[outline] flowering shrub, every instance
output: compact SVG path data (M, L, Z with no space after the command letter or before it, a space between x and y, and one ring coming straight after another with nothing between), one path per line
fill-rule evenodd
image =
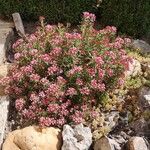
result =
M27 122L39 124L42 126L61 126L66 123L79 123L84 121L84 111L90 110L89 116L94 117L97 115L93 108L95 106L102 101L102 96L108 92L120 86L124 83L124 72L127 70L130 59L125 53L126 44L131 41L128 39L124 39L115 36L117 28L108 26L105 29L97 31L93 27L96 15L85 12L83 18L79 31L70 33L67 28L60 24L58 26L44 25L42 17L41 21L41 25L34 34L28 35L25 41L23 39L19 39L13 46L16 52L14 65L11 69L9 76L3 79L3 84L8 84L5 90L11 97L15 98L15 105L22 119L27 121Z

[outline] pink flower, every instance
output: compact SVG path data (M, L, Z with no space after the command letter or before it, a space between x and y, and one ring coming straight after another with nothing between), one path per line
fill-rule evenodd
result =
M127 38L124 39L125 43L126 44L130 44L131 43L131 39Z
M105 71L101 69L98 69L98 75L100 79L104 77L105 73Z
M47 78L43 78L40 80L41 84L43 84L45 86L49 85L49 80Z
M90 68L88 69L87 70L87 71L91 77L94 77L96 72L95 73L95 69L94 68Z
M20 98L21 99L17 99L15 102L15 106L18 111L21 111L23 109L25 101L24 103L24 99Z
M104 62L101 56L97 57L95 57L95 62L99 65L105 64L104 63Z
M45 62L49 62L51 59L49 55L48 54L44 54L39 57Z
M42 117L39 119L39 123L42 127L47 126L55 125L56 124L56 120L53 118L46 117Z
M73 40L78 39L76 40L82 39L82 38L81 34L77 33L71 33L73 34L69 33L65 33L65 37L70 40Z
M15 53L14 57L16 61L17 60L21 57L21 54L19 53Z
M17 40L13 45L12 48L15 49L19 46L20 46L20 45L23 41L23 39L21 39Z
M61 126L65 124L66 122L63 116L62 118L61 118L57 120L57 124Z
M82 105L81 108L83 112L87 111L88 107L86 104L84 105Z
M59 90L59 86L58 85L54 83L55 84L49 84L49 86L47 90L47 94L52 94L52 95L56 94Z
M76 111L75 114L70 117L73 121L74 122L77 124L81 123L81 121L82 123L84 119L83 118L83 113L80 111Z
M84 12L83 15L84 19L87 19L91 21L92 22L94 22L96 20L96 16L93 14L88 12Z
M69 55L76 55L78 51L78 48L74 47L72 48L70 48L68 52Z
M46 30L49 32L53 30L53 26L48 24L48 25L45 26Z
M124 40L122 38L118 37L114 40L117 42L121 44L124 44Z
M33 92L30 96L30 100L35 103L38 103L39 99L40 99L39 96L34 93Z
M112 69L109 69L108 68L107 73L110 77L113 76L113 70Z
M35 114L32 110L28 109L29 110L25 109L23 111L22 109L22 114L24 118L29 119L31 119L33 121L34 118L35 120Z
M30 76L30 80L37 82L40 80L40 76L37 74L31 74Z
M61 54L62 50L60 47L56 47L52 50L51 54L52 52L52 55L57 56L59 56Z
M33 71L33 69L31 65L27 65L29 66L25 66L21 68L21 71L27 74L30 73L34 72Z
M91 117L94 118L98 117L99 113L98 115L98 112L94 111L91 111Z
M97 85L97 89L102 92L105 91L105 84L103 83L98 83Z
M37 49L33 49L30 51L30 55L34 56L35 55L39 52L38 51Z
M67 82L63 77L59 76L57 78L57 83L61 85L63 85Z
M120 42L116 41L113 45L114 48L120 49L122 46L122 44Z
M79 85L83 85L83 83L82 79L78 78L77 77L76 84Z
M59 110L59 105L57 104L49 104L47 109L48 111L48 112L52 113Z
M48 68L48 73L49 75L53 75L55 73L59 70L57 66L56 65L52 65L52 66Z
M75 73L79 73L84 69L80 66L73 66L75 67L68 72L68 76L74 75Z
M46 97L45 93L42 91L40 92L39 93L39 97L44 98Z
M91 79L91 86L92 88L96 88L97 86L97 80L93 79L92 81Z
M69 88L66 93L66 95L73 96L73 95L77 95L77 91L73 88Z
M114 33L116 33L117 30L116 27L112 26L107 26L106 28L107 32Z
M37 37L33 34L32 33L29 37L29 41L31 42L35 42L33 41L37 40Z
M119 78L118 83L119 86L122 86L124 84L124 80L121 78Z
M81 94L85 95L89 95L90 93L90 91L88 87L85 87L80 89Z
M38 61L37 63L37 60L33 59L35 60L32 60L30 64L32 65L30 66L37 65Z

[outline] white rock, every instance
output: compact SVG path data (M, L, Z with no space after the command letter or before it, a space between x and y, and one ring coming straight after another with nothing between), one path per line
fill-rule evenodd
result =
M88 150L92 143L92 136L91 129L88 127L84 127L83 124L78 124L80 125L76 125L74 129L68 125L64 125L62 134L63 138L63 143L62 150Z
M7 76L10 65L8 62L6 65L6 63L2 65L0 65L0 80ZM0 84L0 96L4 96L5 95L4 88L5 90L5 86Z
M4 25L7 24L5 22L3 23L2 24L0 20L0 64L3 64L6 60L6 52L9 48L10 50L10 43L13 37L14 33L12 28Z
M150 106L150 88L148 87L142 87L139 92L139 101L141 108L145 109L143 108L149 108Z
M8 112L9 101L9 97L7 96L0 96L0 148L2 143L3 143L3 141L5 134L5 128L7 120Z
M148 147L145 141L142 137L133 137L130 139L129 140L127 144L128 150L148 150Z
M134 40L132 44L133 48L141 50L141 52L145 53L150 52L150 45L149 44L142 40L136 39L138 40Z
M105 118L106 118L108 119L104 122L107 123L107 126L112 129L118 124L119 114L119 112L117 111L114 111L110 112L106 114L105 113Z
M121 148L119 144L113 139L111 139L105 136L106 137L103 137L96 141L95 145L94 146L94 150L121 150Z

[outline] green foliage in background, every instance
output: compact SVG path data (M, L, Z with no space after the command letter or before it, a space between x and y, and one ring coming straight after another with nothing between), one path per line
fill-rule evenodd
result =
M143 35L150 36L150 0L103 0L103 1L100 6L100 13L102 18L101 22L105 25L112 25L116 26L118 30L122 33L139 38L143 36Z
M95 8L96 4L96 0L0 0L0 14L9 18L10 18L12 13L17 12L19 12L21 15L23 19L30 20L38 20L38 17L41 16L45 16L47 20L54 23L59 22L63 22L78 23L81 18L81 16L82 12L87 11L95 13L96 9Z
M109 25L113 25L117 27L118 31L122 34L125 34L138 38L145 36L147 39L150 38L150 0L101 0L87 0L0 0L0 12L1 16L5 16L7 18L11 18L11 14L15 12L19 12L24 20L38 20L39 16L45 16L48 22L52 23L63 22L69 22L73 24L79 24L81 18L81 14L85 11L95 13L100 20L100 24L103 24L103 26ZM97 7L98 5L99 3L99 8Z

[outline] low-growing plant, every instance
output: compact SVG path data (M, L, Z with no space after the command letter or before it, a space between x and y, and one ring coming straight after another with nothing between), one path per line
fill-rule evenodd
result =
M83 19L78 31L79 32L69 32L68 28L60 24L58 26L44 25L44 18L41 18L41 27L38 27L36 32L30 35L26 35L26 40L20 39L14 43L13 47L16 51L14 64L10 71L8 76L3 80L3 84L7 85L5 92L15 99L15 105L21 119L31 124L38 124L42 126L61 126L66 123L74 123L76 124L84 121L85 112L88 110L90 118L94 118L97 114L94 110L107 94L120 86L124 83L124 72L128 69L129 63L131 59L127 56L125 49L130 41L128 38L123 39L116 36L116 28L108 26L102 30L95 30L93 27L95 19L95 15L84 11Z

